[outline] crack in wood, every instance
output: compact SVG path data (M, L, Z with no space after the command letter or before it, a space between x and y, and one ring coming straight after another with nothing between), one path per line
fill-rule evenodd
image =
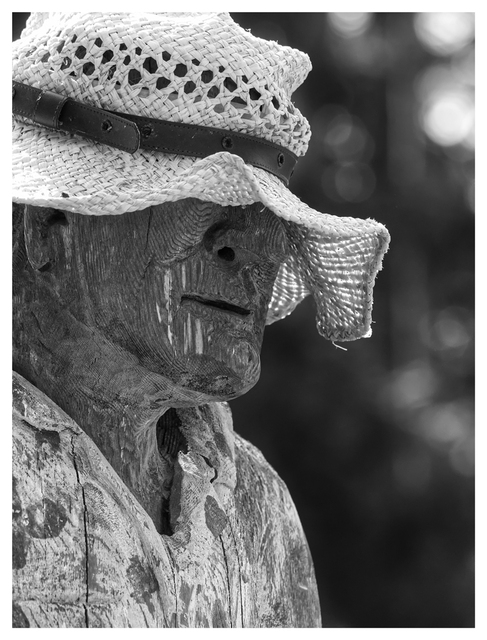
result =
M87 510L85 493L83 484L81 483L80 476L76 460L74 441L74 434L71 438L71 445L73 464L75 470L77 481L80 487L83 505L83 522L84 528L85 550L85 560L86 582L86 587L85 602L83 604L85 615L85 620L86 628L89 628L89 608L88 610L89 602L89 556L88 539L87 516L88 512Z
M145 249L146 251L148 246L151 227L153 216L153 208L149 206L149 211L147 228L146 235L145 245Z
M44 333L40 324L39 320L34 312L31 310L30 312L32 316L33 317L39 331L43 336Z
M166 548L170 561L167 565L170 567L174 585L174 593L175 611L173 614L172 619L173 625L166 625L176 629L178 627L179 605L179 596L177 586L177 578L176 569L177 561L172 548L170 541L166 546ZM162 533L162 537L169 537Z
M147 272L153 261L155 255L151 254L147 263L143 269L142 276L142 281L145 279L146 275Z
M238 570L238 576L240 604L240 610L242 628L244 625L244 608L243 597L244 591L242 581L243 583L242 573L241 558L237 544L237 540L231 518L228 518L228 530L230 534L234 544L235 550L235 557L237 562Z
M231 586L229 572L229 567L227 559L225 547L222 535L220 535L219 538L222 547L224 563L225 563L225 574L227 579L228 595L228 610L229 616L230 628L233 628L232 612L231 599Z

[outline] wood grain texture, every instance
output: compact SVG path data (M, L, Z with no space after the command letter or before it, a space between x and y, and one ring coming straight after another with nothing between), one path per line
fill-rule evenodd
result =
M261 341L274 279L287 248L282 222L259 203L246 207L225 207L189 199L119 216L80 216L50 209L14 206L14 453L13 457L14 539L13 627L320 627L319 603L312 565L300 522L286 487L257 450L234 434L230 411L224 401L245 393L259 378Z
M295 509L285 485L254 447L233 433L229 408L222 402L178 411L185 435L189 434L188 453L178 453L171 516L175 534L171 536L158 534L151 519L87 435L45 395L15 373L14 378L14 557L13 626L23 627L321 627L317 589L307 544Z
M287 247L281 220L259 203L246 207L223 207L191 198L118 216L84 216L41 207L13 205L14 216L14 368L70 415L95 443L161 531L173 470L172 460L159 456L156 440L156 424L169 408L194 406L240 396L256 383L260 370L260 351L267 309L276 274Z

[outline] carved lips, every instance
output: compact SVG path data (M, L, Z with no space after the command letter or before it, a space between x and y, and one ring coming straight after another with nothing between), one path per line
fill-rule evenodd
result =
M221 299L210 298L195 294L186 294L181 297L181 302L182 304L190 302L194 302L221 311L243 317L249 316L253 313L248 309Z

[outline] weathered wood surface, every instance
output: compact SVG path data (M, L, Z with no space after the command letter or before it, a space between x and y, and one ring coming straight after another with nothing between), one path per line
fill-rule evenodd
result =
M172 536L158 534L152 521L88 436L57 406L23 378L14 373L14 548L13 625L22 627L321 627L317 590L309 552L299 519L286 487L257 450L233 432L229 408L222 402L177 411L187 434L195 434L188 444L188 453L178 453L170 509L174 532Z
M295 627L320 626L318 596L307 544L287 489L259 452L233 433L230 411L223 402L248 391L259 378L261 345L267 310L276 274L288 248L283 222L259 203L246 207L224 207L192 198L118 216L87 216L30 206L14 206L14 437L14 625L38 627Z
M161 515L173 474L173 455L162 459L156 447L156 425L168 407L187 407L234 398L250 389L259 380L260 352L268 304L278 267L285 254L286 242L281 220L260 204L243 207L221 207L209 202L188 199L117 216L86 216L39 207L14 205L14 288L13 293L14 369L60 406L90 437L153 520L159 533L164 531Z

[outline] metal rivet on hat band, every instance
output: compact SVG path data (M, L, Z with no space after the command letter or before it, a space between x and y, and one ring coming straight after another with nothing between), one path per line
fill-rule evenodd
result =
M265 139L234 131L203 126L159 120L131 114L123 114L119 112L112 112L131 120L137 124L141 133L145 126L150 125L153 130L149 140L141 136L141 148L168 153L203 158L223 151L239 156L248 164L263 169L279 178L287 185L290 177L298 159L296 155L287 149L279 145Z
M153 131L151 126L149 125L142 125L144 126L140 127L140 131L141 133L144 138L147 138L152 135Z
M14 81L13 86L15 93L12 104L13 114L27 118L42 126L88 138L131 153L135 152L140 147L140 135L137 125L108 111L85 103L81 103L62 95L49 91L44 91L28 85ZM110 131L110 136L105 135Z
M204 158L223 151L239 156L245 163L266 171L276 176L287 185L298 159L296 155L287 149L268 140L247 134L218 128L149 118L142 116L106 110L86 104L50 91L44 91L28 85L14 81L13 111L14 115L25 117L40 125L68 133L82 136L90 139L133 154L139 149L192 157Z

